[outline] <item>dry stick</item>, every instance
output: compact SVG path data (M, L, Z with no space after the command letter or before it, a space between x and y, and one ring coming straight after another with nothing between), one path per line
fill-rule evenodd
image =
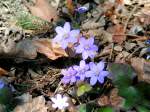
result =
M133 14L138 7L139 6L134 6L134 7L129 16L125 24L124 29L124 33L126 33L126 31L129 21L131 18Z

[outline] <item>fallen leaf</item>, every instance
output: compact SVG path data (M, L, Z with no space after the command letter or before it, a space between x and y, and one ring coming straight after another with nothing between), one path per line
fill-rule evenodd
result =
M59 58L59 57L68 56L64 49L63 50L59 44L52 43L51 40L47 39L40 39L38 40L33 40L33 44L36 46L37 50L37 52L38 52L45 55L50 59L55 60Z
M34 6L31 6L27 3L25 3L25 5L31 12L34 16L40 17L40 18L45 20L49 22L53 21L52 20L56 21L58 19L57 10L50 5L47 0L36 0L36 2Z
M150 68L149 70L150 66L150 62L145 60L146 59L140 58L132 58L131 60L131 64L135 70L137 74L139 82L140 81L144 81L148 83L150 83Z
M47 108L45 104L45 98L43 96L39 96L34 98L32 98L32 95L31 95L27 93L28 94L24 94L18 98L22 101L24 102L20 105L16 106L14 110L12 111L15 112L47 112Z
M121 108L123 103L123 98L118 95L118 90L119 89L115 88L114 89L113 88L108 96L106 96L104 95L99 98L98 103L100 106L113 106L115 108Z
M110 29L112 29L113 37L112 36L113 42L121 44L123 43L123 40L124 42L126 38L124 34L124 26L120 24L119 24L115 25L115 26Z
M8 72L2 68L0 66L0 76L2 76L8 74Z
M67 1L66 5L70 13L73 14L74 12L74 8L73 1L71 0L65 0Z

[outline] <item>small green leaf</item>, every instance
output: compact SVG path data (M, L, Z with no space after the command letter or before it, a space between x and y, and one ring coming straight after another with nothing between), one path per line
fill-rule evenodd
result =
M103 108L99 108L96 112L115 112L113 108L109 107L101 107Z
M12 99L12 93L10 88L6 87L5 87L1 89L0 90L0 104L4 104L7 105L11 103Z
M114 78L112 80L115 85L119 88L125 88L131 85L132 84L132 80L134 76L134 71L131 66L127 65L129 64L125 64L111 63L113 64L109 65L109 69L112 74L112 78Z
M137 105L140 101L141 99L141 95L137 90L137 89L132 86L131 86L127 88L124 88L124 90L119 90L119 95L123 97L124 98L125 98L124 108L127 109L133 108L132 107Z
M79 84L77 91L77 95L80 96L84 94L86 92L90 91L92 88L93 87L89 84L85 83L80 85Z
M86 112L86 105L80 105L79 110L79 112Z
M138 106L140 107L137 107L138 112L150 112L150 109L148 109L142 106Z

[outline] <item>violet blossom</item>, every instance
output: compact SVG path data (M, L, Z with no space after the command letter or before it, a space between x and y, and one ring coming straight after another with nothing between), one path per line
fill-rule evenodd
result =
M87 71L88 69L89 71L89 65L85 63L87 62L83 61L85 60L81 60L79 66L76 65L73 67L77 72L76 76L79 76L81 81L83 81L85 79L85 75Z
M88 58L88 57L93 58L94 58L97 53L98 49L99 48L95 45L94 44L94 37L92 37L88 39L86 39L82 37L81 39L80 37L79 44L76 48L75 46L76 53L80 54L81 53L82 53L82 57L84 60Z
M94 62L90 62L89 64L90 68L90 70L86 72L86 77L90 78L90 83L91 85L95 85L97 82L97 81L102 84L103 82L104 84L104 78L109 75L109 72L104 70L105 66L104 62L102 61L98 62L100 63L95 64Z
M55 99L53 96L51 99L53 103L52 106L53 108L57 108L61 110L64 109L69 106L69 103L67 102L68 98L69 97L63 96L61 94L57 94Z
M66 84L70 83L74 83L80 79L79 76L76 76L77 72L73 67L69 67L67 70L65 69L60 72L64 75L64 76L61 81L62 81L62 83Z
M88 12L88 8L83 6L81 7L80 7L74 10L81 14L86 12L87 10Z
M59 44L60 44L63 49L67 48L67 47L69 43L73 44L77 42L77 37L79 36L80 30L76 29L77 30L71 30L71 27L69 22L66 22L63 27L59 26L56 27L55 30L57 34L53 40L53 42L55 42Z

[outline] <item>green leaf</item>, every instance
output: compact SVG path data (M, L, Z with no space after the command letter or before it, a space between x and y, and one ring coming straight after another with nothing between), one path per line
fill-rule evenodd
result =
M103 107L101 108L100 108L96 111L94 112L115 112L113 108L109 107Z
M138 106L140 107L137 107L138 112L150 112L150 109L148 109L142 106Z
M11 103L12 99L12 93L10 88L6 87L5 87L1 89L0 90L0 104L4 104L7 105Z
M115 85L119 88L125 88L131 85L132 84L132 80L134 76L134 71L131 66L127 65L129 64L125 64L111 63L113 64L109 65L109 69L112 74L112 80Z
M79 110L79 112L86 112L86 105L80 105Z
M137 89L132 86L131 86L127 88L126 88L123 90L119 90L119 95L123 97L124 98L125 98L124 108L127 109L133 108L132 107L137 105L140 101L142 98L141 99L141 95L137 90Z
M79 84L77 91L77 95L80 96L84 94L86 92L90 91L92 88L93 87L89 84L85 83L80 85Z

